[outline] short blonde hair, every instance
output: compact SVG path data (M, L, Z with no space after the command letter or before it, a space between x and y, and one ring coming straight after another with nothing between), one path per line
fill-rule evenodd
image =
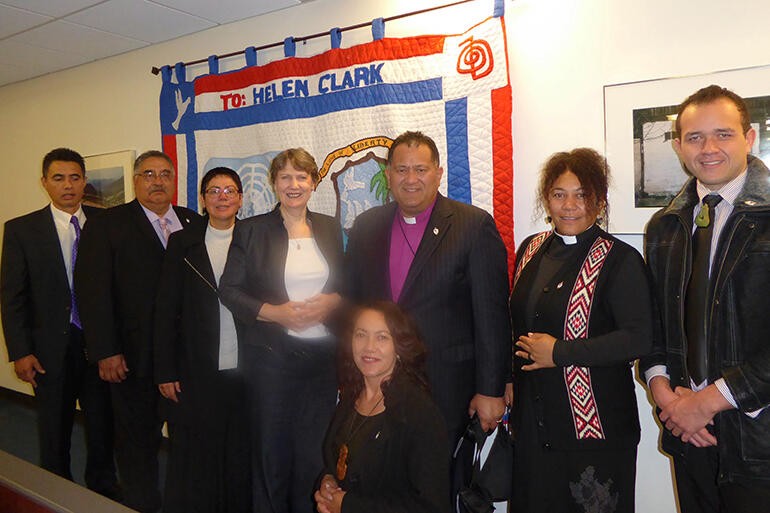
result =
M274 157L270 164L269 175L270 184L274 187L278 172L285 168L288 162L296 169L308 173L316 186L321 179L317 164L312 155L302 148L292 148L284 150Z

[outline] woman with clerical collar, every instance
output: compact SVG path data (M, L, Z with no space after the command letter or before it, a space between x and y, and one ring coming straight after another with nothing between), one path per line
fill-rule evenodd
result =
M515 349L512 384L507 387L506 399L513 404L512 422L516 445L513 510L518 512L633 511L636 452L640 432L632 371L632 362L650 350L652 338L652 310L650 286L642 258L635 249L604 231L598 223L607 216L608 169L605 160L593 149L583 148L554 154L543 167L537 199L554 229L525 238L517 254L510 308Z

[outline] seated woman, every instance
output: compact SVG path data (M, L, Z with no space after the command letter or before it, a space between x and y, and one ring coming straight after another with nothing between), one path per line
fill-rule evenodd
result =
M441 413L431 399L423 368L426 352L413 323L395 304L387 302L373 302L357 308L354 313L348 335L341 346L339 366L341 398L324 443L325 473L315 497L318 511L322 513L389 512L449 512L449 458L446 452L447 436Z
M209 171L202 179L200 193L206 222L175 233L170 237L160 281L155 313L154 358L155 380L163 397L161 407L167 414L171 444L165 489L164 512L244 512L251 507L247 417L244 413L244 388L238 368L238 349L233 315L218 301L217 284L223 272L237 213L242 203L241 182L237 172L220 166Z
M308 210L308 202L321 178L315 160L302 148L283 150L271 161L269 178L279 202L272 212L238 222L220 287L222 300L234 314L242 349L244 370L250 393L249 408L253 424L252 434L253 510L257 513L309 513L313 511L314 482L322 462L321 447L325 430L334 410L336 396L335 361L336 341L325 323L340 300L340 268L343 256L342 231L337 219Z
M513 396L513 430L516 442L513 512L634 512L635 459L640 430L632 370L633 361L650 350L652 337L651 292L643 261L638 251L599 228L597 218L606 216L608 172L604 159L592 149L582 148L553 155L543 167L538 198L555 230L530 236L522 244L517 254L510 309L516 346L512 389L507 390L507 397Z

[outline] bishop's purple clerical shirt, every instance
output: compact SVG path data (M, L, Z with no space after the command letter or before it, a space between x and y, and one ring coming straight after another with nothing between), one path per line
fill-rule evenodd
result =
M392 226L390 242L389 262L390 280L393 301L396 302L400 296L409 270L426 228L436 200L434 199L433 203L424 211L413 218L404 218L400 210L397 210Z

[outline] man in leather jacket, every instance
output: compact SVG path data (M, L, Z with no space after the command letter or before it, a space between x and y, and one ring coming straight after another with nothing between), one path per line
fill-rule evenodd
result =
M662 447L673 457L681 512L761 512L770 507L770 358L770 322L767 297L770 290L770 172L760 160L748 154L756 137L744 101L733 92L713 85L696 92L680 105L676 122L677 136L673 146L692 177L670 204L655 214L647 226L645 245L647 262L653 276L657 310L653 353L639 362L665 426ZM695 246L704 248L700 255L704 282L701 314L692 316L693 281L696 271ZM712 225L713 233L706 243L698 243L697 228ZM699 337L691 336L690 319L697 317L702 331ZM702 341L699 358L692 359L695 339ZM709 202L705 198L720 195Z

